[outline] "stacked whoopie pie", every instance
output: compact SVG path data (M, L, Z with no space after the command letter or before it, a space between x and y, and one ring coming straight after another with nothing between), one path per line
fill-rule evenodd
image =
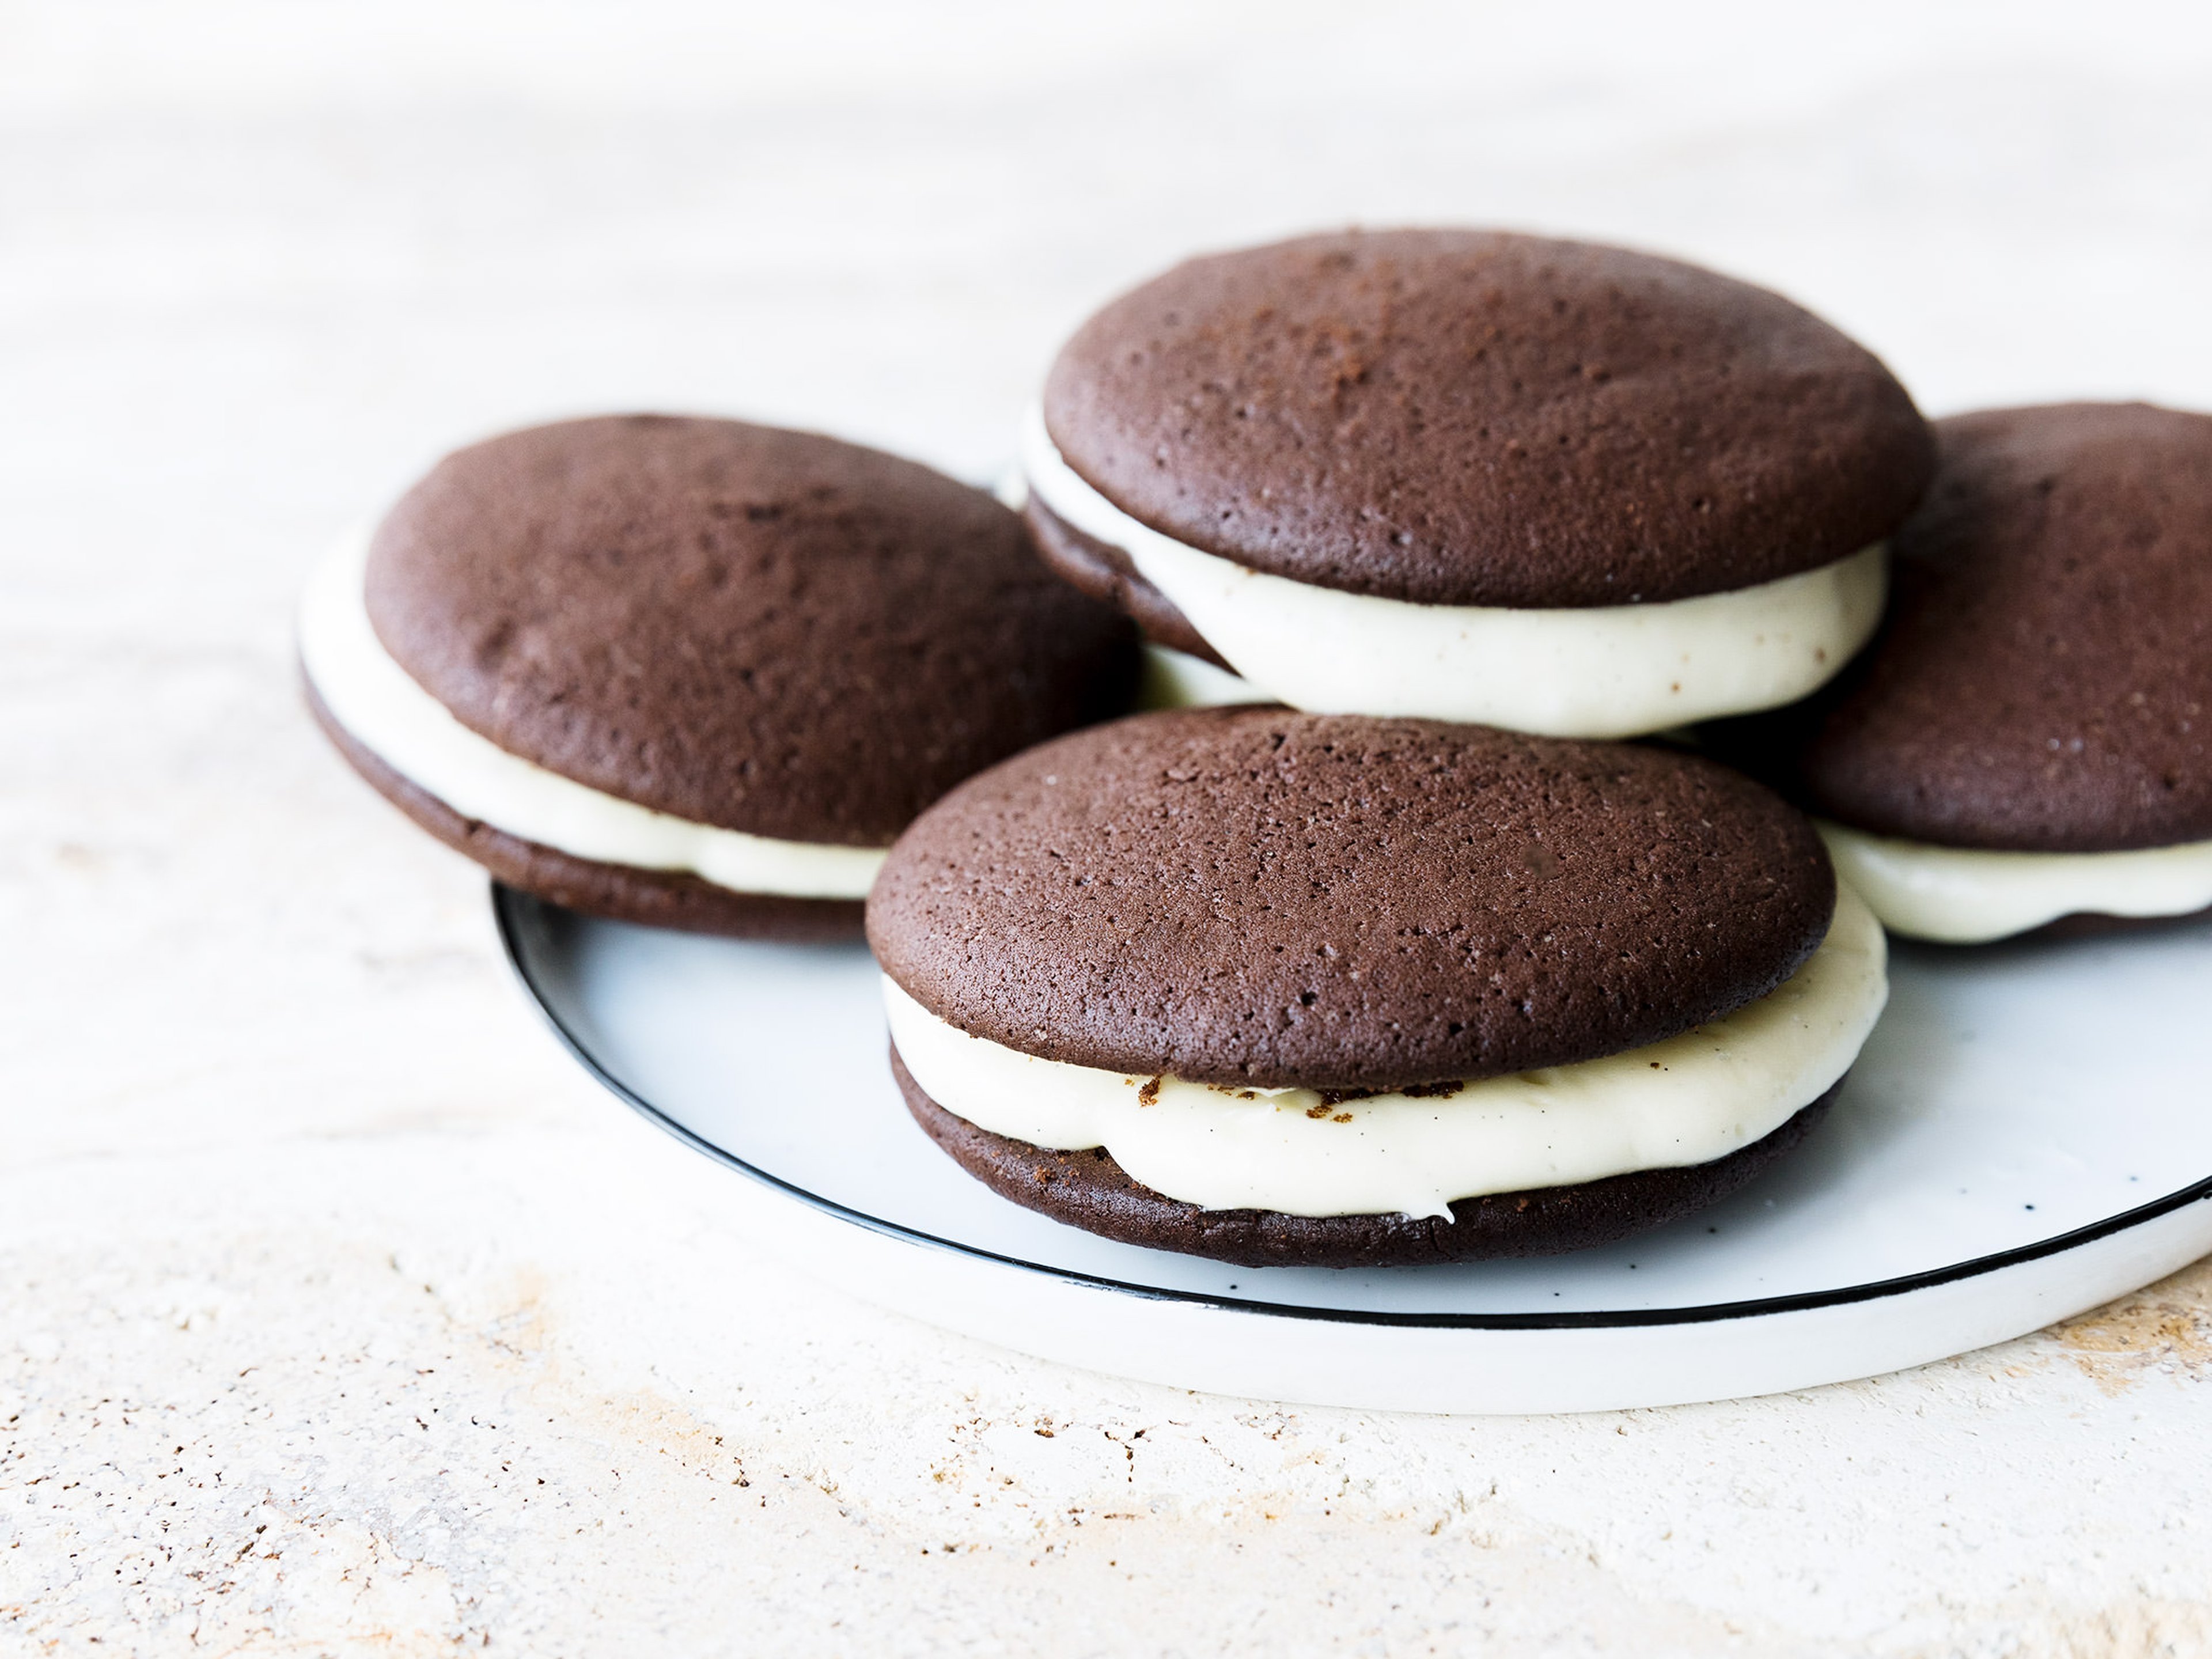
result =
M1030 522L1048 559L1076 585L1123 605L1158 644L1231 670L1269 696L1310 711L1424 715L1560 736L1630 737L1795 701L1836 674L1877 625L1885 587L1883 544L1921 497L1934 464L1930 434L1905 390L1870 353L1786 299L1697 268L1623 250L1492 232L1439 229L1326 235L1194 260L1113 301L1079 328L1053 365L1022 443Z
M921 810L967 775L1037 742L1126 707L1138 659L1127 621L1040 569L1017 518L989 496L910 462L822 436L721 420L638 416L574 421L499 436L449 456L403 497L373 533L337 549L312 579L301 614L301 653L314 714L356 769L419 823L516 887L593 915L720 933L792 939L857 936L864 897L891 841Z
M1553 1252L1623 1237L1711 1202L1790 1150L1825 1110L1887 998L1883 936L1800 813L1745 775L1680 750L1607 741L1797 701L1838 672L1879 624L1889 538L1918 503L1935 464L1931 434L1902 387L1866 350L1780 297L1686 265L1620 250L1479 231L1328 235L1189 262L1105 307L1059 356L1024 434L1025 514L1048 563L1136 617L1191 701L1221 701L1229 673L1286 707L1158 713L1066 737L972 780L921 817L897 844L870 898L869 937L884 971L896 1077L916 1120L963 1166L1014 1200L1109 1237L1250 1264L1364 1265Z

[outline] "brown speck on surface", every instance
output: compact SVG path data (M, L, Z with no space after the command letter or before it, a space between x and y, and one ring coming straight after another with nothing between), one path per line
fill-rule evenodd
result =
M1347 1113L1340 1113L1334 1115L1330 1121L1338 1123L1348 1123L1354 1121L1353 1115Z
M2212 1373L2212 1263L2201 1262L2157 1285L2051 1329L2078 1369L2106 1395L2118 1395L2136 1385L2146 1373L2158 1372L2178 1377L2196 1377Z
M1156 1075L1150 1078L1139 1090L1139 1101L1141 1107L1148 1107L1157 1103L1164 1079L1163 1075Z

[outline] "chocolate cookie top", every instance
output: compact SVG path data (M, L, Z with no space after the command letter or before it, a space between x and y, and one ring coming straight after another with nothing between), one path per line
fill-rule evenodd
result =
M1835 901L1832 870L1810 823L1756 784L1714 763L1659 749L1530 738L1474 726L1243 708L1143 714L1047 744L971 780L916 822L895 847L868 900L868 937L887 975L926 1008L962 1030L1027 1053L1073 1064L1237 1085L1381 1089L1504 1073L1595 1058L1668 1037L1763 995L1794 971L1825 937Z
M1815 811L1875 833L1956 847L2055 852L2116 850L2212 839L2212 416L2141 405L2087 404L1978 412L1939 422L1941 466L1928 500L1895 539L1891 609L1883 634L1834 686L1811 704L1723 735Z
M1777 295L1674 261L1613 248L1489 231L1429 229L1326 234L1189 261L1109 305L1078 331L1053 366L1043 392L1047 430L1073 470L1139 523L1239 564L1321 586L1425 603L1543 608L1669 600L1763 583L1838 560L1890 533L1922 495L1933 460L1928 429L1904 389L1871 353Z
M854 845L885 845L924 807L963 778L1046 738L1124 708L1135 665L1133 630L1118 613L1063 585L1040 566L1018 518L988 495L908 461L823 436L720 420L635 416L567 422L501 436L452 454L403 497L375 532L366 581L368 613L380 641L404 668L465 724L505 750L601 791L696 822L781 838Z

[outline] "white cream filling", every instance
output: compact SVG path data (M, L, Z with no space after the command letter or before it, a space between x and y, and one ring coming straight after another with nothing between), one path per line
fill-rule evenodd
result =
M1881 543L1822 568L1744 589L1668 602L1577 609L1525 609L1424 605L1333 590L1249 569L1146 527L1113 505L1065 464L1034 404L1025 420L1020 455L1030 486L1053 513L1083 532L1126 551L1138 570L1174 603L1238 674L1272 697L1310 711L1435 717L1556 736L1617 738L1795 702L1832 678L1872 635L1887 598L1887 547Z
M1139 711L1255 703L1275 701L1273 696L1231 672L1197 656L1147 640L1143 644L1139 679L1135 706ZM1029 485L1018 465L1000 475L992 489L996 499L1018 513L1027 506Z
M801 897L864 898L887 850L782 840L697 823L609 795L511 754L461 723L388 654L374 632L364 600L368 532L350 534L316 567L302 596L298 623L301 656L308 678L337 723L398 773L467 818L580 858L644 869L688 872L733 891Z
M1271 696L1234 674L1198 657L1148 641L1144 647L1137 707L1147 710L1255 703L1275 701Z
M2017 934L2069 915L2087 912L2129 917L2182 916L2212 906L2212 841L2115 852L2042 853L1960 848L1880 836L1823 821L1816 823L1842 877L1858 890L1886 927L1905 937L1949 943L1984 943Z
M1600 1060L1468 1083L1450 1097L1386 1095L1329 1105L1313 1090L1240 1091L1169 1078L1152 1079L1036 1058L963 1032L927 1012L886 977L884 996L892 1039L907 1069L933 1101L979 1127L1044 1148L1104 1147L1132 1177L1165 1195L1208 1209L1251 1207L1307 1216L1385 1213L1444 1217L1453 1199L1583 1182L1635 1170L1709 1163L1765 1136L1832 1086L1852 1064L1887 998L1885 939L1871 912L1844 887L1825 942L1790 980L1759 1000L1676 1037Z

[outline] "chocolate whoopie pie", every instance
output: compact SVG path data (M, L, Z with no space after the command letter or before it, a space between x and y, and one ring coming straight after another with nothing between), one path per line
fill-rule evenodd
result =
M1555 1252L1619 1238L1680 1216L1735 1188L1802 1139L1839 1086L1887 994L1880 927L1838 884L1812 826L1762 787L1706 759L1657 749L1535 738L1443 722L1227 708L1147 714L1054 740L957 787L901 836L870 895L867 933L884 972L896 1075L915 1119L966 1170L1014 1201L1112 1238L1249 1264L1369 1265Z
M1883 600L1882 543L1919 500L1933 465L1929 433L1905 390L1869 351L1777 295L1680 263L1615 248L1478 229L1415 229L1320 235L1189 261L1111 303L1085 324L1057 357L1024 437L1029 519L1048 561L1074 584L1128 610L1156 642L1232 669L1267 693L1305 709L1454 718L1556 735L1623 737L1796 700L1835 673L1874 629Z
M1883 634L1846 677L1803 708L1715 728L1714 744L1776 782L1823 819L1839 866L1893 930L1953 943L1995 939L2055 921L2181 915L2212 906L2212 416L2142 404L2079 404L1978 412L1937 422L1941 465L1929 498L1895 538L1893 601Z
M916 814L958 781L1012 753L1127 707L1138 658L1127 619L1042 571L1018 517L988 496L911 462L823 436L724 420L635 416L571 421L499 436L450 455L401 499L371 536L341 549L315 574L303 604L300 647L314 714L356 769L419 823L512 884L592 914L708 932L793 938L853 935L884 850Z

